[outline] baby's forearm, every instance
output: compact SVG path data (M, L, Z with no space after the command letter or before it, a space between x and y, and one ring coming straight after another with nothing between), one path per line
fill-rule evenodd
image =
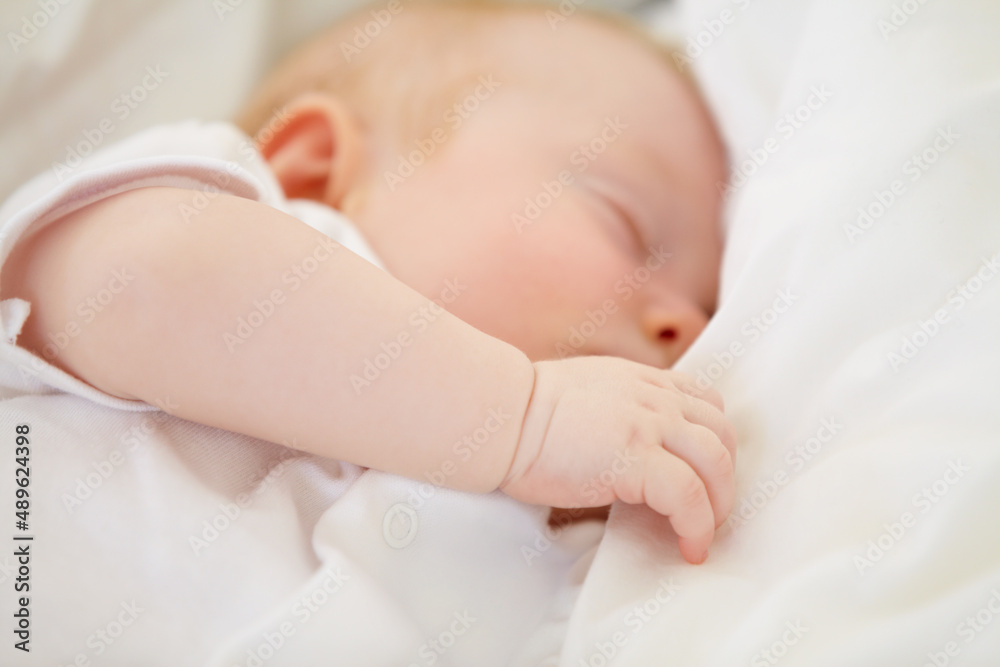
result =
M20 343L40 353L51 332L62 331L77 305L102 289L114 269L134 278L61 352L54 362L108 393L163 404L180 417L370 467L471 491L492 491L506 475L515 451L534 380L534 368L522 352L469 326L397 280L293 218L263 204L221 194L187 224L180 207L191 204L193 192L174 188L150 188L117 195L58 221L18 249L3 272L3 297L21 296L34 304Z

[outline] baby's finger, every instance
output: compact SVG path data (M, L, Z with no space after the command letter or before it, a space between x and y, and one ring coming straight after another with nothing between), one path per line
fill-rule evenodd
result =
M668 517L674 530L680 538L679 544L683 557L690 563L699 564L705 560L708 548L714 536L714 524L713 513L708 494L700 477L685 462L668 452L664 451L649 457L643 469L641 502L645 502L649 507L660 514ZM623 497L626 502L631 502Z
M726 411L722 395L712 387L700 388L694 381L684 384L683 388L678 384L678 388L685 393L695 398L700 399L712 405L722 412Z
M689 465L700 478L707 492L714 513L714 524L717 528L727 519L735 501L735 486L733 461L730 450L724 446L716 434L704 426L674 419L664 421L662 440L667 450Z
M735 430L731 424L720 411L708 403L701 401L692 398L684 408L683 413L685 419L692 424L697 424L706 428L713 432L729 452L733 465L735 465L737 447Z
M677 371L665 370L664 372L666 381L670 384L660 383L659 386L667 387L672 385L682 392L688 395L705 401L724 412L724 401L720 393L711 387L701 388L699 387L695 378L685 373Z

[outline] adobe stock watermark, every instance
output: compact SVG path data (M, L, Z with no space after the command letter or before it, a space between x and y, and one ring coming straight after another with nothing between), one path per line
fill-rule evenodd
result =
M389 0L384 8L375 8L368 11L371 18L362 25L355 26L351 41L340 41L340 49L345 60L348 64L381 35L383 31L390 25L394 17L403 11L402 0Z
M191 199L178 204L178 212L187 225L210 206L229 186L233 179L242 169L240 164L231 160L225 162L225 171L212 171L207 177L213 182L204 184L200 187L190 187ZM284 107L273 111L267 123L259 129L252 138L242 140L236 148L242 162L249 164L259 157L259 147L271 141L277 133L286 127L290 119Z
M429 667L438 663L445 654L454 647L478 620L476 617L472 616L469 609L453 612L450 622L439 632L435 636L428 639L419 646L417 650L418 660L408 663L407 667Z
M456 102L443 113L444 126L438 126L431 130L426 137L414 139L414 149L398 156L397 168L393 171L384 170L383 177L390 191L393 192L431 158L450 136L456 132L503 84L495 79L493 74L479 76L477 84L472 91Z
M259 128L250 140L242 140L236 149L244 162L249 163L259 156L260 147L271 142L277 133L287 127L290 120L286 107L272 108L271 114L266 124Z
M556 343L555 350L560 359L576 356L590 338L606 325L610 318L619 312L620 304L628 301L651 279L653 274L664 266L667 260L672 257L672 253L665 252L661 243L657 248L649 247L646 261L629 274L625 274L613 287L614 292L619 297L604 300L599 308L585 311L585 317L579 324L570 327L566 342L560 341Z
M622 620L623 626L632 632L621 630L614 632L607 640L594 642L594 649L589 655L578 660L577 667L609 667L613 664L621 649L627 645L629 641L641 632L677 595L681 590L681 586L674 583L673 578L664 578L657 581L657 587L650 597L625 612Z
M615 453L614 459L607 469L603 470L599 475L585 482L581 487L580 491L588 503L595 507L600 503L602 495L613 489L619 478L628 472L635 464L639 462L639 458L626 451L619 451Z
M34 379L46 368L45 361L50 362L66 349L83 331L91 323L132 283L134 277L126 267L111 270L110 277L104 286L78 303L74 311L78 317L65 322L61 330L46 333L47 341L42 348L42 358L32 354L29 362L17 364L19 373L23 379Z
M127 267L123 266L119 269L110 270L110 276L105 283L104 287L79 302L74 310L79 319L74 318L65 323L61 330L47 333L48 342L42 347L42 355L47 360L52 360L68 347L73 339L79 336L85 327L97 319L98 315L108 308L118 295L131 285L135 278Z
M796 444L786 452L784 459L786 466L773 471L770 475L756 481L750 492L743 496L727 520L727 525L734 530L745 525L751 520L800 472L815 458L820 455L845 427L833 416L822 418L819 426L813 435L802 442Z
M525 198L525 206L519 211L511 214L511 221L517 233L521 234L525 228L537 222L543 212L550 208L574 181L574 173L568 168L559 171L553 180L542 182L536 194ZM587 143L578 145L569 158L570 165L577 174L582 174L607 150L609 146L616 142L629 125L621 121L620 116L614 118L606 117L600 131Z
M920 517L926 514L944 498L950 491L972 468L966 465L958 458L949 462L949 466L942 476L913 495L911 499L911 505L915 511L907 510L901 513L895 521L883 524L884 531L878 536L867 543L867 547L863 553L854 556L853 561L860 575L864 576L867 570L875 566L904 536L907 532L919 522Z
M926 653L927 660L921 667L946 667L951 664L952 660L960 655L963 647L972 643L982 633L987 629L1000 614L1000 586L989 589L989 595L978 609L968 615L956 625L954 632L955 639L951 639L938 649ZM963 640L963 644L958 643L957 639Z
M258 471L257 475L251 483L253 492L240 492L232 501L218 504L218 511L211 517L203 521L200 527L200 532L189 535L188 543L194 555L199 558L207 548L217 540L240 519L244 511L248 509L284 475L287 463L298 457L298 452L289 447L280 452L273 465Z
M225 164L225 171L213 171L208 174L212 183L207 183L199 187L190 187L190 200L179 202L178 211L183 221L188 224L205 210L222 194L232 181L233 177L240 171L240 166L235 162L228 160Z
M1000 271L1000 251L991 257L984 257L974 274L951 290L946 297L947 303L934 311L930 317L919 322L919 328L909 335L904 337L898 349L889 352L886 357L893 371L898 372L904 366L910 363L952 320L953 313L959 311L975 298Z
M348 378L357 397L380 378L403 353L408 348L412 345L418 336L423 333L438 319L447 312L445 306L453 303L468 287L456 279L445 280L445 285L437 297L410 314L407 320L408 328L401 331L392 338L379 344L379 352L364 359L360 373L354 373Z
M617 451L610 465L596 476L583 483L580 488L580 492L589 504L587 507L599 507L606 492L613 489L619 478L630 470L640 459L627 451ZM543 529L536 529L532 544L522 544L520 552L527 565L532 565L533 561L549 550L562 536L567 527L576 519L584 514L585 507L572 507L566 512L558 514L555 526L547 522Z
M78 652L70 663L64 665L60 663L58 667L90 667L92 659L103 655L136 621L140 615L146 611L143 607L139 607L134 599L129 602L123 601L119 604L120 609L113 618L87 637L86 646L89 650Z
M572 507L557 515L555 525L547 522L543 529L535 529L535 536L532 544L522 544L520 552L526 564L531 566L533 561L549 550L562 536L567 527L577 519L584 515L585 509L581 507Z
M682 72L689 67L711 47L737 19L737 13L731 8L723 8L716 17L703 20L699 30L687 38L683 52L675 52L673 56L677 68ZM732 0L732 2L740 12L747 10L755 0Z
M799 297L788 288L777 290L776 296L771 305L765 308L757 315L744 322L740 330L746 341L735 340L731 342L728 348L720 352L713 353L713 361L695 373L697 386L701 391L709 388L724 375L743 354L777 323L781 316L788 312Z
M85 158L96 150L118 127L117 123L124 122L161 84L170 75L158 64L154 66L147 66L142 77L138 83L112 101L109 110L111 115L103 117L94 127L85 129L81 132L82 138L74 144L65 146L65 159L61 162L53 162L52 169L59 182L70 176L82 163Z
M146 413L140 422L129 427L119 438L119 446L110 450L104 457L91 463L91 470L76 479L71 492L64 492L60 499L68 514L72 514L114 475L117 470L121 468L128 458L148 442L152 435L157 431L157 427L169 418L169 413L180 407L168 397L154 400L153 404L160 408L160 411Z
M892 10L887 18L879 18L876 25L884 40L888 41L890 36L906 25L914 15L918 13L920 9L931 0L902 0L902 2L892 4Z
M800 620L785 622L783 631L778 639L774 640L771 644L755 654L751 659L751 667L771 667L776 664L789 653L790 649L799 642L809 629L803 625Z
M504 410L504 406L496 406L488 409L482 424L452 443L451 452L453 456L445 459L436 470L430 471L424 473L428 483L421 483L411 490L406 499L389 507L383 517L382 527L385 543L394 549L403 549L413 542L417 535L419 527L418 511L435 495L440 487L445 486L450 478L457 474L463 464L468 463L497 432L512 419L512 415Z
M882 189L876 189L873 193L873 199L866 205L858 208L858 214L854 222L844 223L843 229L848 241L853 244L876 224L908 190L908 181L901 177L894 179ZM917 183L943 155L950 150L961 136L949 127L937 129L935 137L928 145L905 161L901 168L902 176L908 177L909 184Z
M824 85L811 86L808 97L802 103L783 115L775 124L775 133L763 141L759 147L750 150L745 158L739 161L734 161L730 168L729 178L726 183L717 183L716 186L723 201L727 201L733 193L743 187L753 175L769 161L771 157L780 150L784 142L791 140L825 105L834 94Z
M21 17L19 32L8 31L7 37L13 51L16 54L43 30L47 27L52 20L61 12L62 8L70 4L74 0L36 0L39 11Z
M237 317L235 329L222 333L223 342L230 353L234 353L238 347L247 342L277 311L286 301L288 294L298 291L319 269L335 253L343 248L336 241L322 234L317 234L312 252L293 264L282 274L281 282L286 288L274 288L265 296L253 299L249 313Z
M346 587L352 578L338 566L332 565L320 570L315 576L316 582L292 603L286 616L291 615L292 619L274 623L271 627L250 640L251 644L245 648L244 656L239 662L233 663L234 667L261 667L281 650L300 628L306 624Z
M555 30L563 23L576 13L577 9L588 0L561 0L554 9L546 9L545 16L551 30Z

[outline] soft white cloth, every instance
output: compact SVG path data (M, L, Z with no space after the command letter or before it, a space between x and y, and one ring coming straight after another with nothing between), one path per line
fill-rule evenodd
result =
M705 332L677 367L720 389L739 434L737 509L701 567L683 564L668 523L643 509L616 506L573 616L561 665L621 665L771 666L1000 665L1000 531L997 527L1000 463L1000 344L1000 187L1000 4L987 0L713 0L683 4L690 58L731 147L735 172L726 216L729 230L721 307Z
M536 664L557 654L580 575L570 567L601 536L601 526L592 522L552 533L543 508L526 507L499 493L480 496L461 494L170 417L156 406L110 397L13 344L30 304L12 298L0 305L0 435L13 443L16 425L29 425L31 483L29 531L31 535L31 654L3 646L3 664L210 665L329 665ZM291 213L377 265L377 258L352 224L331 208L301 200L288 201L251 140L229 124L191 122L148 130L86 158L68 173L46 172L19 190L0 210L0 266L17 243L60 216L112 194L139 187L162 185L191 188L191 206L181 212L192 225L219 191L252 199ZM13 504L14 447L0 462L0 486ZM9 587L16 572L12 549L5 552L0 583ZM72 328L53 339L50 357L72 342ZM0 616L13 618L15 597L0 596Z

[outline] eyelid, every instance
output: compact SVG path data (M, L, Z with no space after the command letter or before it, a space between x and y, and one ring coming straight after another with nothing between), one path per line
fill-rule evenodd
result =
M606 197L608 202L625 223L630 232L635 243L637 252L642 253L645 249L645 238L632 215L613 197Z
M606 188L598 186L593 188L595 195L610 209L614 216L623 221L627 229L632 252L633 251L638 257L645 253L646 245L646 241L643 234L633 217L625 207L621 205L616 197L608 193Z

